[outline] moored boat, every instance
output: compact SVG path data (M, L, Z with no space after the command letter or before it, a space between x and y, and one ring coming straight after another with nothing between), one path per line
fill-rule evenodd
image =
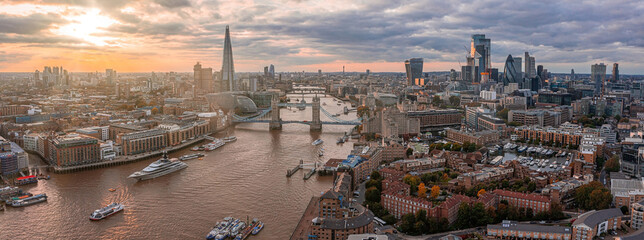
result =
M145 180L154 178L162 176L188 167L186 163L179 161L174 161L169 159L165 151L162 158L152 163L148 166L142 170L134 173L129 176L129 178L134 178L138 180Z
M204 156L204 154L202 153L193 153L195 154L190 154L184 155L180 157L179 156L179 160L183 161L188 160L199 158Z
M229 137L224 137L222 140L226 143L233 142L237 140L236 136L227 136Z
M313 146L321 144L324 142L322 139L319 139L315 140L313 143L312 141L312 145L315 145Z
M252 232L253 236L254 235L258 234L263 228L264 227L264 223L260 221L259 222L253 229Z
M38 203L43 202L47 200L47 198L46 194L39 194L37 195L18 200L14 201L12 201L10 205L13 207L22 207L27 206Z

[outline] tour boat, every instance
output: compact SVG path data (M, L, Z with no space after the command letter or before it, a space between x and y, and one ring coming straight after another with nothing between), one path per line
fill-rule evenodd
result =
M119 203L113 203L109 205L100 209L95 210L90 216L89 219L95 221L101 220L121 211L124 209L124 205L123 205Z

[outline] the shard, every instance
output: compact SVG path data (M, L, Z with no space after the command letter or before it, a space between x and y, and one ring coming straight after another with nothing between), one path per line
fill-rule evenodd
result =
M221 91L234 91L234 66L233 59L232 48L229 30L229 26L226 26L225 34L224 47L223 61L221 73L222 74L221 78Z

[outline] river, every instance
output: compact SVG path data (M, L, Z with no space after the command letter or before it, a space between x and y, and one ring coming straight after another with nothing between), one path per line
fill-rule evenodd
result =
M157 158L124 165L67 174L52 174L52 179L22 188L34 194L46 193L49 197L47 202L21 208L9 208L4 212L0 212L0 232L3 239L204 239L216 222L227 216L244 219L257 218L265 223L265 228L257 235L248 239L288 239L310 199L331 187L333 179L329 176L315 176L308 180L303 180L304 171L300 171L291 178L285 176L287 169L294 167L302 159L307 163L317 162L323 163L330 158L345 158L351 149L353 144L336 145L335 141L353 126L324 125L322 133L310 133L308 125L296 124L285 124L282 131L268 131L267 123L243 123L228 131L238 137L237 141L211 152L202 160L187 160L188 168L156 179L138 182L127 178L131 173L141 170ZM91 212L112 202L120 202L127 206L124 211L101 221L93 222L88 219ZM311 120L311 107L303 111L282 109L281 113L284 120ZM345 105L337 106L329 96L321 100L328 104L322 108L332 113L340 113ZM320 146L312 146L311 142L320 137L326 142ZM176 157L189 153L189 148L169 154ZM340 115L345 119L356 119L355 111L347 115ZM319 147L325 148L325 156L319 158L317 152ZM34 164L43 164L33 157L29 160ZM226 133L219 133L214 137L224 137ZM109 188L115 188L116 192L109 192ZM321 113L322 121L328 118ZM289 96L294 100L300 96ZM305 101L312 102L309 96Z

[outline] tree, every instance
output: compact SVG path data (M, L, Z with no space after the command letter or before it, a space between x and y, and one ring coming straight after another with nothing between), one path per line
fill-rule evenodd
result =
M360 106L356 109L358 117L364 117L366 115L368 118L370 115L370 111L368 107L366 106Z
M509 110L508 108L504 108L504 109L498 112L497 113L497 117L504 119L507 123Z
M365 199L366 201L375 202L380 202L380 191L375 187L370 187L372 188L368 188L365 193Z
M375 180L380 180L381 178L381 176L379 172L377 171L373 171L370 176L370 179Z
M617 155L613 155L605 164L605 168L607 172L618 172L620 168L619 156Z
M424 198L428 197L426 195L427 190L424 183L422 181L418 186L418 197Z
M629 210L627 206L621 206L620 209L621 210L623 214L628 215Z
M454 106L459 106L460 104L460 98L457 96L450 96L449 99L451 105Z
M440 187L438 185L434 185L431 189L431 198L434 199L438 196L440 195Z
M476 151L477 147L476 144L473 143L469 145L467 149L467 152L472 152Z
M378 190L382 190L381 181L373 179L370 179L370 180L366 182L365 187L368 189L374 187L378 189Z
M156 115L159 111L159 109L155 107L151 109L151 113L152 115Z
M416 219L413 213L410 213L403 215L401 218L400 230L405 233L412 234L413 234L416 221Z
M480 189L477 194L477 197L479 197L484 194L486 193L485 189Z
M437 106L438 105L442 104L442 100L441 100L440 96L436 95L435 94L432 100L432 103Z
M591 210L593 209L598 210L605 209L609 207L612 200L612 196L609 190L604 187L599 181L594 181L587 184L580 186L575 192L575 202L580 209L587 210Z
M409 158L413 153L413 149L412 148L408 148L406 151L406 156Z

